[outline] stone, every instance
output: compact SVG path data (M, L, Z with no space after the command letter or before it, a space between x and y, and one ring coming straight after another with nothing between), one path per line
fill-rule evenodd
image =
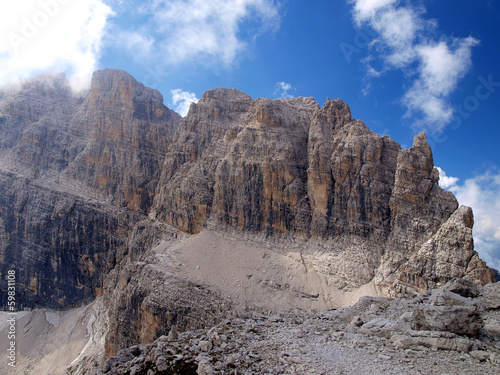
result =
M500 342L500 324L497 322L492 322L484 325L484 326L480 331L480 335L484 335L488 340L495 342Z
M166 358L163 356L161 356L156 359L156 367L159 372L167 371L169 367L169 365Z
M383 337L389 338L393 335L395 330L397 326L397 322L389 319L380 317L381 318L376 318L366 323L357 331L361 334L366 334Z
M476 298L480 293L477 284L470 280L465 278L461 278L457 279L450 280L450 281L444 285L443 290L449 291L457 294L463 297L469 297Z
M489 310L496 309L500 308L500 282L492 283L485 285L482 292L483 298L483 304L484 308Z
M168 337L168 341L175 341L178 337L178 331L176 325L172 326L169 332Z
M473 305L473 301L458 294L449 291L443 288L445 290L439 290L435 293L433 293L429 299L429 303L432 305L441 306L464 306Z
M211 350L213 346L213 345L211 341L200 341L199 345L201 350L204 352L207 352Z
M435 331L442 331L455 333L459 335L464 335L472 337L476 337L479 330L484 324L482 319L476 306L445 306L425 305L425 306L414 309L413 316L412 329L416 330Z
M433 337L430 335L423 335L415 337L407 335L396 334L391 337L390 340L396 348L405 349L414 347L423 346L436 349L457 351L459 352L468 353L473 343L467 339L451 337Z
M487 360L490 359L490 353L484 351L478 350L471 350L469 354L471 357L476 359L482 362Z
M214 374L214 369L212 365L209 362L203 361L201 362L200 362L196 371L196 374L201 375L210 375Z

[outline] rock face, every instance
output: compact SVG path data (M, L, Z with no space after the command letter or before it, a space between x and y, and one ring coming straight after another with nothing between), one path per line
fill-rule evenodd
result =
M306 190L307 148L308 126L313 113L319 106L312 98L299 98L287 100L252 99L245 94L235 90L216 89L205 93L197 104L191 106L188 116L182 120L170 151L166 158L154 207L157 217L187 232L199 232L207 220L213 219L224 225L229 225L243 230L285 233L293 231L308 233L307 215L301 214Z
M182 330L212 323L229 311L229 303L214 303L214 298L223 301L220 291L207 289L183 277L182 270L174 267L165 272L144 261L161 241L201 232L206 228L232 232L238 238L257 236L269 239L269 246L280 241L282 249L298 238L309 251L298 254L301 262L328 279L328 286L345 292L370 284L385 295L408 295L442 285L454 277L466 277L482 285L494 280L494 275L474 250L472 235L473 214L470 208L459 206L454 196L440 188L431 150L423 133L416 136L412 147L404 151L393 139L376 135L361 121L352 118L348 105L338 98L321 106L312 98L254 99L236 89L216 89L206 92L183 119L164 105L161 94L139 83L124 71L110 70L95 72L89 92L73 95L63 75L44 75L14 87L0 88L0 288L5 291L7 270L16 269L20 307L48 306L63 307L80 304L102 294L110 311L110 322L114 333L108 337L108 354L139 341L150 341L175 326ZM182 290L189 291L191 298L183 299ZM6 306L6 293L2 293L1 304Z
M160 175L161 166L179 119L178 115L163 105L163 99L160 93L141 84L125 72L107 70L94 73L90 93L70 121L68 131L86 139L84 148L62 173L62 180L68 184L74 184L90 195L100 199L110 200L112 204L121 207L126 207L130 210L145 213L149 210Z
M198 233L208 224L270 235L295 234L327 241L325 256L330 259L330 268L323 271L334 276L333 284L340 286L360 286L374 279L380 287L393 294L420 291L446 282L454 277L468 276L481 284L493 280L490 272L472 249L471 212L464 225L458 218L465 207L451 217L458 207L455 197L438 186L439 174L434 167L432 152L423 133L416 136L412 148L403 151L394 140L374 134L359 120L353 119L348 105L337 98L321 107L311 98L298 98L283 100L253 99L234 89L214 89L204 94L198 103L192 105L187 116L182 119L164 163L159 186L151 212L156 218L189 233ZM422 252L427 251L433 245L435 253L425 270L420 265ZM441 248L455 266L435 263L442 257ZM423 275L421 280L409 274L412 267L422 268L411 272ZM453 241L460 227L460 241ZM432 244L423 244L432 239Z
M94 75L90 92L82 97L73 95L63 75L38 77L17 87L5 87L0 92L0 239L0 253L2 284L9 269L16 269L20 307L43 306L70 306L89 300L102 293L103 278L128 252L128 237L134 226L148 211L155 191L165 153L180 117L162 104L163 100L159 93L140 84L124 71L105 70ZM6 294L2 292L2 306L6 301Z
M126 251L128 231L138 219L138 215L131 212L111 207L104 207L68 193L51 190L34 182L12 174L1 172L0 177L0 203L2 242L0 257L3 276L11 269L16 271L16 289L18 308L27 308L35 306L60 307L71 306L91 301L95 296L102 293L102 284L105 276L121 259ZM2 293L2 304L6 304L6 293Z

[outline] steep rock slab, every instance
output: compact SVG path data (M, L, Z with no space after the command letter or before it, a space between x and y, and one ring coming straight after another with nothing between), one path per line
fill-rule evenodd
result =
M78 136L67 130L70 120L84 99L72 93L64 74L48 74L42 75L14 86L5 86L0 89L0 168L11 171L30 178L56 178L76 156L82 149Z
M236 90L214 89L204 94L199 102L191 107L187 117L183 119L165 162L161 181L155 201L155 209L158 217L186 231L193 233L199 232L205 221L212 219L222 224L246 230L284 233L296 230L307 233L308 223L307 215L295 221L296 207L305 194L307 153L306 149L308 128L311 116L318 106L312 98L300 98L284 100L253 99Z
M187 116L181 120L169 151L166 157L154 202L153 212L158 218L183 230L192 233L199 232L202 225L209 217L212 205L215 168L220 160L226 153L227 145L225 141L225 133L232 127L242 122L252 100L248 95L234 89L216 89L205 92L197 104L192 104Z
M426 243L415 253L411 257L398 273L398 282L404 285L412 287L420 291L442 285L455 278L461 278L465 277L481 285L492 281L492 273L487 268L485 263L479 257L474 248L472 233L473 219L472 209L462 205L452 215ZM432 275L431 279L427 275Z
M108 69L94 73L90 93L70 122L69 129L85 139L84 149L63 172L63 180L67 183L75 184L86 193L95 198L108 200L114 205L126 207L131 210L147 213L152 203L162 164L169 144L180 119L179 115L164 106L162 95L157 91L146 87L124 71Z
M385 255L381 260L381 264L377 272L376 282L385 287L395 282L397 271L416 253L423 243L432 237L458 207L458 202L452 193L445 191L439 187L439 173L434 167L432 151L428 144L424 132L415 136L413 146L409 149L399 151L397 158L397 166L392 196L390 200L390 216L391 224L390 234L386 246ZM436 276L428 274L429 280Z
M458 207L458 202L451 192L447 192L439 187L439 173L434 167L432 151L428 144L424 132L415 136L413 146L409 149L400 151L397 158L397 165L393 193L390 201L392 234L391 240L396 244L406 246L409 250L427 237L428 238L437 231L441 224L445 222Z
M2 277L10 269L18 270L19 295L24 307L42 306L65 307L88 301L102 293L102 280L129 250L141 254L140 244L128 243L128 237L137 222L145 217L140 214L148 212L160 173L164 156L180 117L163 105L161 96L157 91L144 87L123 71L106 70L95 73L90 92L77 96L72 93L64 75L44 75L24 82L18 86L1 88L0 93L0 255Z
M311 234L323 237L333 237L341 235L354 235L362 237L375 236L383 240L390 230L390 212L389 205L396 166L396 156L400 148L396 142L386 136L382 138L369 130L361 121L352 119L349 107L340 98L326 103L314 116L309 133L308 155L309 159L308 171L308 196L310 201L312 214Z
M310 220L307 215L300 217L300 203L306 195L307 134L310 117L317 104L312 98L298 98L285 100L258 99L253 101L242 127L234 130L234 139L230 140L229 150L223 160L216 169L212 218L221 223L241 229L253 231L263 231L269 234L276 233L300 232L307 234Z
M41 306L60 308L76 305L93 300L95 296L102 293L102 283L106 275L121 259L126 251L128 234L138 215L131 212L110 207L101 207L94 202L87 201L77 196L48 189L31 181L12 174L0 173L0 237L7 240L0 245L1 277L0 284L2 291L6 291L6 276L9 270L16 270L16 307L20 309ZM7 293L2 292L0 303L2 307L7 307Z

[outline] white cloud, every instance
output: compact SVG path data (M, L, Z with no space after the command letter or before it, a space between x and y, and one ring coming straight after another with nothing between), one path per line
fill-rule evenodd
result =
M278 97L283 99L288 98L293 98L293 95L290 94L289 91L294 90L291 84L290 83L282 82L277 82L276 85L276 89L274 93Z
M101 40L106 29L106 21L113 11L101 0L25 0L4 2L0 7L0 84L31 77L36 74L49 71L65 71L70 75L72 86L77 90L89 85L91 75L95 69L101 46Z
M178 64L194 61L205 63L222 64L227 67L231 66L237 61L240 54L245 51L250 41L264 31L276 27L279 22L278 7L273 0L220 0L216 1L196 0L157 0L149 4L143 5L140 11L143 16L148 18L147 27L136 31L143 35L144 39L150 41L165 63ZM245 28L240 27L245 21Z
M500 174L497 169L493 169L479 176L466 180L463 184L459 184L459 179L454 177L448 177L445 172L440 169L440 185L444 188L453 192L461 204L472 207L474 212L474 220L475 222L473 232L474 236L475 248L483 260L490 266L500 271Z
M355 3L355 14L358 21L360 22L368 18L373 17L378 10L394 3L397 0L356 0Z
M119 30L117 34L114 38L115 46L121 47L129 51L132 55L135 60L141 60L152 53L154 45L154 40L152 37L148 36L146 32L131 31L125 30Z
M444 189L448 189L456 185L456 184L459 180L459 179L455 177L447 176L445 171L440 168L441 167L435 167L438 169L440 178L439 183L440 186Z
M181 89L171 90L173 104L174 108L173 109L183 117L187 115L191 103L197 103L199 99L198 99L194 93L188 92Z
M395 69L401 69L410 80L410 87L405 94L402 101L408 108L407 116L416 115L416 126L425 130L438 133L443 130L453 117L453 109L450 104L449 97L472 65L471 56L472 47L478 44L477 40L471 37L463 38L450 38L443 35L436 37L437 23L432 20L425 19L425 9L412 7L409 2L402 3L395 0L353 0L354 5L353 12L355 21L359 25L367 25L377 32L378 37L370 45L371 50L376 52L379 60L383 62L384 66L383 73ZM369 56L368 61L376 60L373 56ZM368 70L368 75L373 77L372 71Z

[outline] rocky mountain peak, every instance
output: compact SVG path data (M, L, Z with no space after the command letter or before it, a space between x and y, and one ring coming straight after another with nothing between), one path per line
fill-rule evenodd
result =
M361 120L353 119L348 104L337 98L320 106L313 98L255 99L236 89L216 89L206 92L183 119L163 104L162 94L141 84L124 71L107 69L94 73L91 89L83 99L73 96L62 76L33 79L16 92L0 89L0 287L5 291L6 269L18 269L18 292L26 307L41 306L70 307L104 294L110 307L113 332L107 340L110 351L139 339L151 340L178 322L185 328L217 319L212 311L226 312L227 304L217 297L231 292L234 300L245 301L241 294L252 290L253 296L280 294L281 301L301 301L297 306L337 307L340 300L367 292L392 296L413 294L464 276L482 285L494 280L494 276L475 251L472 236L473 215L470 208L460 207L454 195L440 188L431 150L423 133L416 136L412 147L404 151L392 138L373 133ZM202 251L208 264L219 258L227 267L219 267L219 273L229 272L221 285L211 270L204 270L186 269L175 260L179 249L190 249L197 240L203 241L193 256L195 262ZM230 233L231 245L207 247L203 239L207 233ZM239 270L230 269L242 253L253 257L254 270L243 261ZM222 289L234 283L236 274L247 274L238 284L238 292ZM241 251L237 241L253 244L254 255ZM194 308L186 293L205 303ZM267 259L273 259L273 275L264 272L269 265Z
M87 105L91 108L97 110L104 110L108 111L114 109L122 111L122 116L129 112L133 117L139 120L154 120L162 117L168 109L163 105L163 96L157 91L146 87L142 84L136 81L131 75L124 71L112 69L105 69L107 70L98 71L93 74L90 93L87 99Z
M251 97L246 94L245 93L234 88L228 89L230 88L214 88L203 93L201 98L200 98L199 102L208 102L212 100L215 101L229 102L246 101L250 101Z
M336 98L333 100L329 100L324 104L322 108L325 113L330 113L331 122L335 123L344 124L350 122L352 119L350 107L341 99Z

